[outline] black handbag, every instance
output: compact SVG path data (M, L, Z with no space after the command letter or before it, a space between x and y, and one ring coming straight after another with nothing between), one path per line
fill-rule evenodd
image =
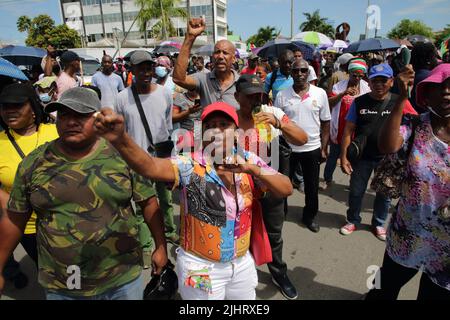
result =
M375 121L374 121L359 134L360 135L355 136L347 149L346 155L351 164L354 165L361 159L365 148L366 148L368 138L372 133L380 124L381 114L390 102L391 98L391 93L386 99L385 99L383 103L378 109L377 117Z
M143 125L150 144L147 151L150 153L156 152L157 157L162 158L166 158L171 157L172 151L174 148L174 144L172 140L168 140L157 144L153 144L153 140L150 128L141 103L136 87L132 84L131 88Z
M169 300L173 299L178 289L178 278L174 270L174 266L170 260L169 260L167 264L163 269L161 275L153 275L151 280L146 286L144 290L144 300Z

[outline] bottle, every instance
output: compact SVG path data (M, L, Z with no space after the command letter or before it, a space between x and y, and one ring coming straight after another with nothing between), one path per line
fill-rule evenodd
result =
M262 107L260 104L259 106L255 106L252 111L252 114L256 129L258 130L259 138L259 142L270 143L272 139L271 134L271 128L270 124L260 123L258 123L256 119L256 115L261 112L262 112Z

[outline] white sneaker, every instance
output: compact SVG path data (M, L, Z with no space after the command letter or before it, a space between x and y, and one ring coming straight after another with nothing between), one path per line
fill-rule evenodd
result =
M386 241L386 231L384 227L375 227L373 231L374 235L381 241Z

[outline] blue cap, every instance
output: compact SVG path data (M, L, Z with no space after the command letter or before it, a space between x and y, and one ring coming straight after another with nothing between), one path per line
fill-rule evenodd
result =
M372 67L369 72L369 79L374 79L372 78L378 77L393 78L394 76L393 69L387 64L380 64Z

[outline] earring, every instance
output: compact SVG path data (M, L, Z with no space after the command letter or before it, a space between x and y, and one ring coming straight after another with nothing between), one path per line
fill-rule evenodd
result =
M34 112L32 116L34 120L35 118L36 120L36 116Z

